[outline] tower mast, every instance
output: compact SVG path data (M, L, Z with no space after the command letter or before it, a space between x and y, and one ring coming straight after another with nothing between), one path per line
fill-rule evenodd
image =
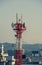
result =
M12 23L12 27L13 29L16 33L15 38L16 36L16 43L17 41L16 46L16 51L15 49L16 53L16 61L15 65L22 65L22 43L21 42L23 30L24 32L26 30L25 23L22 23L22 17L21 15L21 19L18 20L18 14L16 14L16 23L14 23L16 24Z

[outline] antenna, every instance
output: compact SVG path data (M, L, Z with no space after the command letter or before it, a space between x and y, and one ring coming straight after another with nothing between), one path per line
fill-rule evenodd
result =
M14 27L14 23L12 21L11 27L12 25L12 29Z
M16 13L16 22L18 22L18 13Z
M22 13L21 15L21 23L22 21Z

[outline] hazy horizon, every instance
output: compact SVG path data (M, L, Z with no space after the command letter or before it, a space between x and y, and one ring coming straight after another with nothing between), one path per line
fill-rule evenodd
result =
M15 35L15 33L12 29L11 25L12 21L14 24L16 21L16 13L18 13L19 19L22 13L22 18L23 22L25 22L27 30L23 33L22 41L29 43L32 43L30 44L35 43L42 43L42 0L0 0L0 42L14 42L12 43L16 42L16 39L14 35Z

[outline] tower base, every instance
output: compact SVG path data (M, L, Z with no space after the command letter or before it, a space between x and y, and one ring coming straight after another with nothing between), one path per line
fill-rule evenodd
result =
M16 60L15 65L22 65L22 50L16 50Z

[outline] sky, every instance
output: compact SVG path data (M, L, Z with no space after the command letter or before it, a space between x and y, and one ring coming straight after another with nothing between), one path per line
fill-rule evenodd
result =
M12 29L11 25L12 21L14 24L16 21L16 13L18 13L18 17L20 18L22 13L22 21L25 22L26 26L26 30L27 31L23 32L23 33L22 37L23 35L22 40L24 42L33 44L31 43L35 44L33 43L39 43L37 44L42 43L42 0L0 0L0 42L12 42L12 43L16 42L16 39L14 35L15 35L15 33Z

